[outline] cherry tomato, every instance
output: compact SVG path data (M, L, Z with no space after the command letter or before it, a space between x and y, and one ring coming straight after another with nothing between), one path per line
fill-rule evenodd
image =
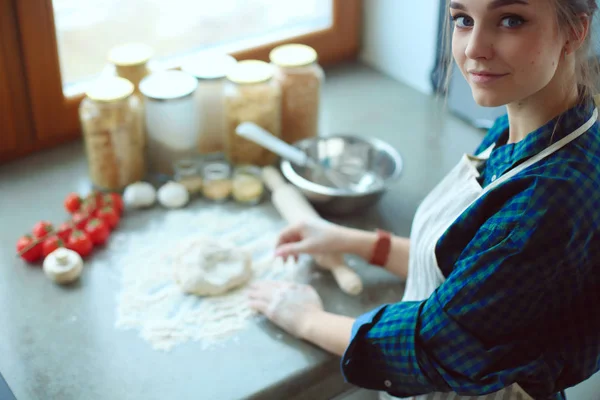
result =
M117 193L108 193L110 194L106 194L103 198L103 204L105 205L112 206L119 216L121 215L124 209L124 204L121 195Z
M81 211L83 214L87 214L89 218L95 217L94 216L94 215L98 207L97 208L97 203L93 200L84 200L81 206Z
M77 193L72 193L68 194L64 201L64 206L67 212L71 213L71 214L79 210L81 205L82 201L80 197Z
M79 230L74 230L71 234L67 242L67 248L76 252L82 257L85 257L91 253L93 248L93 244L91 240L88 235L84 232Z
M116 211L112 207L106 206L99 210L96 217L102 219L111 230L115 228L118 224L120 219Z
M63 222L59 227L57 231L57 235L65 242L67 241L72 231L72 229L71 225L67 222Z
M42 255L42 245L43 244L39 243L32 248L19 256L23 259L28 262L34 262L40 259ZM18 254L19 253L26 248L33 244L35 240L31 235L25 235L18 240L16 246Z
M124 210L124 203L122 197L119 193L114 193L114 192L110 194L114 205L119 214L122 214Z
M104 204L103 200L105 195L103 193L99 192L94 192L94 197L96 201L96 204L98 208L101 208Z
M53 230L53 227L51 223L47 221L40 221L34 225L32 232L34 238L41 238L45 236Z
M75 226L80 230L84 229L89 219L89 216L81 212L75 212L72 216L72 221Z
M108 225L104 221L100 219L94 218L89 221L85 227L85 231L88 235L94 245L100 245L104 244L110 235L110 231Z
M52 236L44 240L42 247L42 255L44 258L46 257L55 250L60 247L64 247L64 242L57 236Z

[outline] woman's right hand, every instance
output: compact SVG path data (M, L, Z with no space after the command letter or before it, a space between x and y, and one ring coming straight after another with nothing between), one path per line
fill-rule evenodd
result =
M290 256L296 258L303 253L313 255L317 255L321 254L343 252L347 228L340 226L319 218L313 218L302 222L290 225L281 232L275 252L276 256L286 259Z

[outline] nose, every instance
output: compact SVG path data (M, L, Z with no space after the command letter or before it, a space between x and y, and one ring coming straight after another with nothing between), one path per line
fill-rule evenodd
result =
M469 58L474 60L481 59L489 59L493 57L494 51L494 45L492 35L480 26L475 26L470 33L465 51L465 55Z

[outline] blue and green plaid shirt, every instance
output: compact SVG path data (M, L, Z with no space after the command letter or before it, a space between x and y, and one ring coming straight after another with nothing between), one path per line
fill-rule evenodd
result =
M400 397L436 392L456 392L462 395L481 395L497 391L516 382L535 399L560 399L562 390L583 381L600 368L600 123L596 122L589 131L558 151L523 171L478 199L439 239L435 250L438 264L447 280L426 300L384 305L358 318L353 328L351 343L342 360L342 371L347 381L361 387L384 391ZM593 101L588 100L537 130L518 143L508 144L508 120L505 115L497 120L477 150L476 155L496 142L496 148L482 168L482 187L488 185L494 176L498 177L575 130L589 119L594 109Z

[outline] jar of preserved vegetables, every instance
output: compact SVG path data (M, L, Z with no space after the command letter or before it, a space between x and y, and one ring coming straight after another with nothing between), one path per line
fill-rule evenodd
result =
M225 144L225 152L230 162L235 165L246 164L263 166L272 164L278 159L275 154L255 143L236 135L236 127L243 122L253 122L277 137L281 137L281 90L277 81L273 79L273 67L268 63L256 60L246 60L238 62L227 76L227 84L225 90L227 129L227 134Z
M274 77L280 84L282 92L282 139L291 144L304 139L318 136L321 116L321 89L324 78L324 71L318 63L317 52L311 47L300 44L288 44L274 48L270 54L270 59L275 68Z
M249 165L237 166L234 171L232 181L232 195L235 201L242 204L253 205L260 203L264 190L264 186L262 178L262 169L258 167Z
M134 84L135 89L135 93L139 95L139 84L143 78L150 74L150 72L147 65L153 54L153 49L148 45L141 43L128 43L112 48L108 55L108 61L115 66L117 76L127 79Z
M128 80L118 77L105 77L94 83L87 92L79 108L79 115L85 144L90 176L93 186L100 190L119 191L129 184L143 179L145 175L145 141L143 125L143 113L140 99L134 95L134 85Z

